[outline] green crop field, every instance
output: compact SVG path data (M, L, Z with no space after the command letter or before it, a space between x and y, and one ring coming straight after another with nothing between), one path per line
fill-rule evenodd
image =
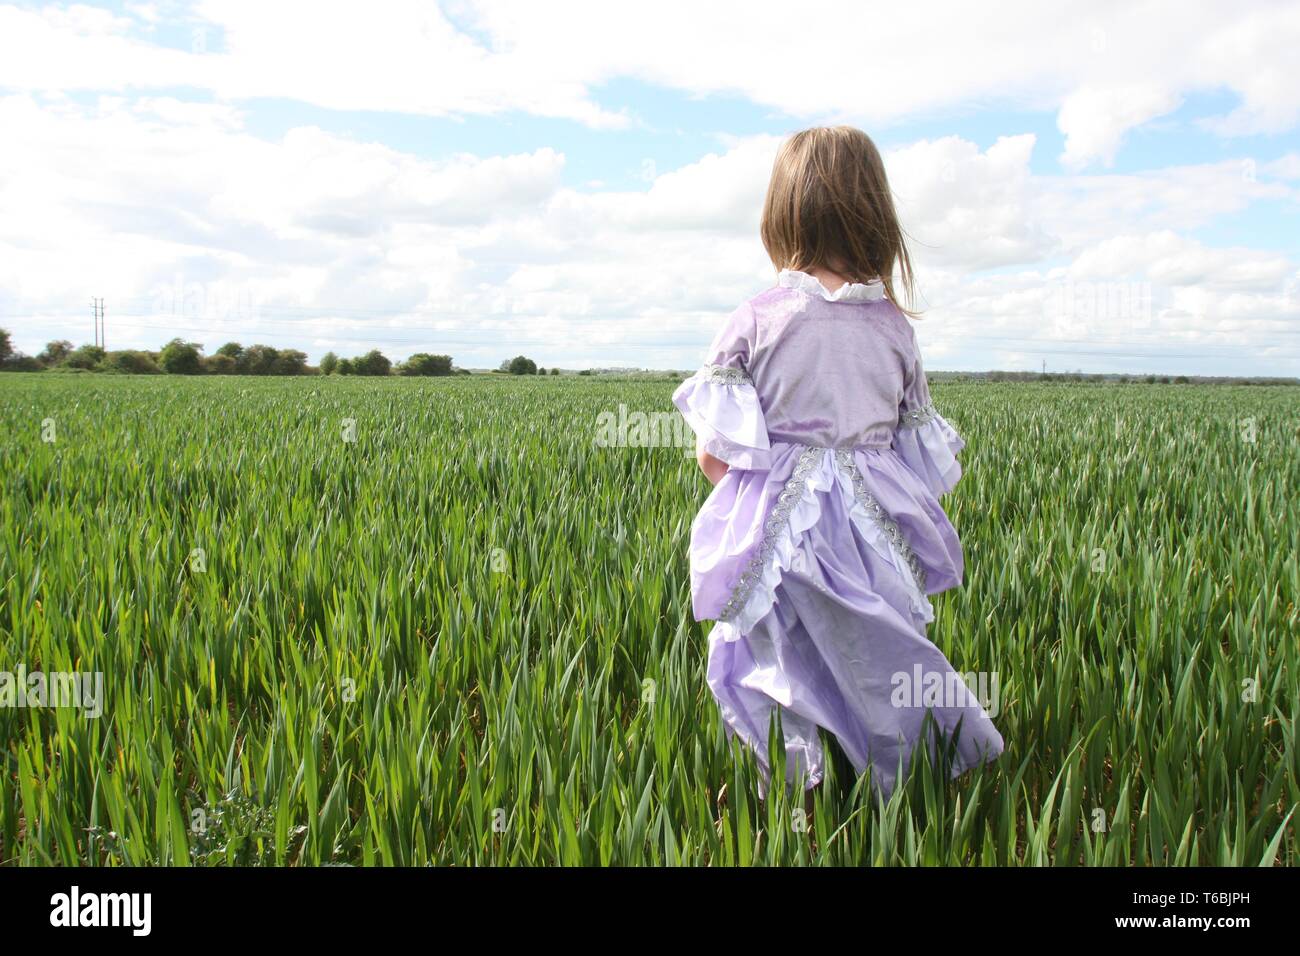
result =
M867 783L838 776L820 794L805 827L800 794L779 791L759 802L755 761L726 739L703 677L707 627L691 620L686 552L689 525L708 486L682 447L621 447L597 441L600 413L670 412L671 381L483 376L438 379L114 377L44 373L0 376L3 476L0 552L0 670L13 675L1 714L0 861L7 864L1130 864L1295 864L1297 860L1300 539L1300 390L1278 387L942 383L935 402L967 439L964 480L944 502L967 550L966 585L937 597L931 636L960 670L997 673L1005 753L997 764L952 781L922 760L886 806L873 803ZM103 674L97 709L12 699L18 674Z

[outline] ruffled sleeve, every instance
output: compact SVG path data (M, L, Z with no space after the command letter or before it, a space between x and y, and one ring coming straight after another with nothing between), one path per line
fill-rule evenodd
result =
M905 376L903 398L900 404L898 424L893 433L892 443L895 451L936 497L952 490L962 475L962 469L955 455L964 448L964 441L948 421L939 414L932 401L914 330L912 340L914 361Z
M754 346L755 322L752 306L746 302L732 312L710 346L704 365L675 390L673 401L702 442L705 451L737 470L767 470L770 465L770 447L762 407L746 366Z

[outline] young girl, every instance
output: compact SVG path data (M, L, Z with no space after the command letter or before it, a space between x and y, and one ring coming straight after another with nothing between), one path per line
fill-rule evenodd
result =
M707 679L727 728L756 751L766 793L768 726L774 711L780 711L788 774L810 788L821 782L825 765L818 728L831 732L859 774L869 768L886 799L922 734L927 710L942 733L956 740L953 776L1002 752L1003 741L983 708L925 632L934 615L928 596L961 584L964 557L956 533L937 500L962 474L955 455L965 443L932 405L915 335L895 295L895 268L911 301L912 269L881 159L872 141L861 130L842 126L798 132L782 145L774 165L761 224L762 240L778 273L777 284L735 308L710 348L705 363L672 397L697 434L698 464L715 486L692 525L690 558L694 617L717 622L709 637Z

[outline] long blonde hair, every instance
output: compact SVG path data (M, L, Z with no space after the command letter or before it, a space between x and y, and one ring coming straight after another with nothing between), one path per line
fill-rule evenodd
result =
M828 269L855 283L880 279L888 297L902 312L914 317L915 290L912 263L895 208L882 159L873 141L859 128L844 125L806 129L790 136L780 147L774 164L761 221L761 238L776 270ZM907 305L895 294L894 271L898 270Z

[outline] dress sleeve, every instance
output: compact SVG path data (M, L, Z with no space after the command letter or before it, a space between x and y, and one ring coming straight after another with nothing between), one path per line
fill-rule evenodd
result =
M738 470L766 470L770 464L770 447L762 407L747 367L755 342L755 317L750 303L744 303L731 313L709 348L704 365L676 389L672 400L697 435L703 439L704 450Z
M893 433L892 445L902 459L936 497L951 490L961 477L962 469L955 455L964 448L964 441L948 421L941 416L932 402L914 329L912 335L913 362L904 377L904 394L899 408L898 423Z

